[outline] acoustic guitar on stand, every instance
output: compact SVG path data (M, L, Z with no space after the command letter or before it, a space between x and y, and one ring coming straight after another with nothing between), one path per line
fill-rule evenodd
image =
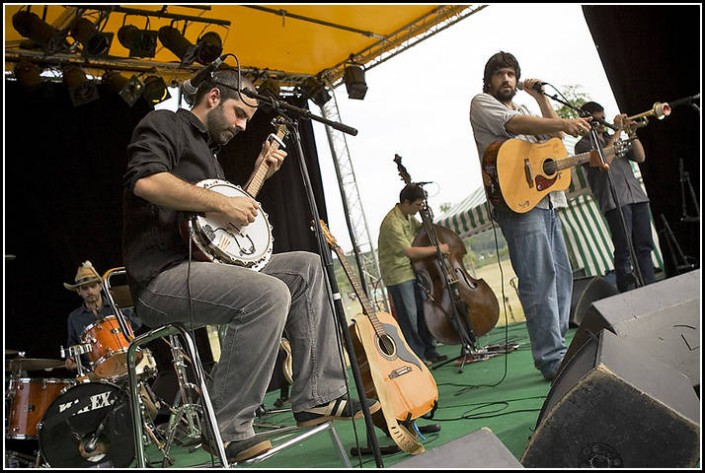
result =
M396 320L391 314L376 311L363 290L342 250L322 219L320 226L328 244L336 254L344 270L363 309L363 313L352 317L353 325L350 332L367 397L377 398L381 404L381 409L390 436L401 449L412 454L422 453L425 449L404 426L399 424L411 421L431 411L437 403L438 392L435 380L426 366L409 347L403 336Z
M525 213L531 210L550 192L565 190L571 185L571 167L589 162L591 167L599 167L605 170L614 158L623 156L629 148L630 142L621 141L603 149L607 163L603 164L596 150L569 157L560 138L552 138L545 142L533 143L518 139L511 139L495 142L488 147L483 156L482 165L483 182L490 202L496 206L505 206L517 213Z

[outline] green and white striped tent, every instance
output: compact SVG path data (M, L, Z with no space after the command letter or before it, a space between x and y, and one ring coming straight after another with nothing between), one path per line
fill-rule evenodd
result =
M583 268L586 276L599 276L613 270L613 248L607 223L591 193L587 181L585 172L580 165L572 169L571 185L567 193L569 207L559 211L565 239L574 269ZM491 229L493 224L486 198L484 187L479 187L464 200L447 211L436 220L437 224L448 227L459 235L462 239ZM654 266L658 268L664 268L656 230L652 219L652 229L655 245L653 256ZM637 178L644 184L637 164L631 163Z

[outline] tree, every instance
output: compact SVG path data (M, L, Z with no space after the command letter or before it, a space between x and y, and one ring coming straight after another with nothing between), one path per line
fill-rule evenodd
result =
M568 85L563 87L563 90L558 94L567 102L577 108L579 108L585 103L591 100L587 94L579 90L582 87L579 85ZM568 119L571 118L577 118L578 116L577 112L565 105L561 105L560 108L556 108L558 104L554 107L559 117Z

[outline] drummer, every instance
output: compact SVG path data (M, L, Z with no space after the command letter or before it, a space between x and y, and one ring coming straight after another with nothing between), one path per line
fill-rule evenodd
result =
M74 284L64 283L64 287L70 291L75 291L83 300L83 304L69 314L67 322L68 329L67 348L82 344L81 336L87 327L114 313L109 303L102 295L102 279L90 261L85 261L79 267L76 274ZM66 356L65 367L71 369L76 369L76 361L70 356ZM84 365L88 366L88 358L83 356ZM132 328L137 329L135 322L131 321ZM124 309L122 314L129 316Z

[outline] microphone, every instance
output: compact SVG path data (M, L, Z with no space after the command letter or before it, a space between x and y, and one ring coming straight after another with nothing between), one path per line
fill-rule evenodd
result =
M190 79L182 83L182 90L185 96L190 96L194 95L203 81L211 77L214 72L220 67L226 58L227 54L221 56L205 67L200 70Z
M700 95L699 93L694 95L682 98L672 101L668 102L671 108L675 108L675 107L680 105L683 104L696 101L700 99Z
M535 83L532 87L532 89L538 92L543 93L542 87L548 84L549 83L540 81ZM523 81L517 83L517 89L523 91L525 90L525 86Z

